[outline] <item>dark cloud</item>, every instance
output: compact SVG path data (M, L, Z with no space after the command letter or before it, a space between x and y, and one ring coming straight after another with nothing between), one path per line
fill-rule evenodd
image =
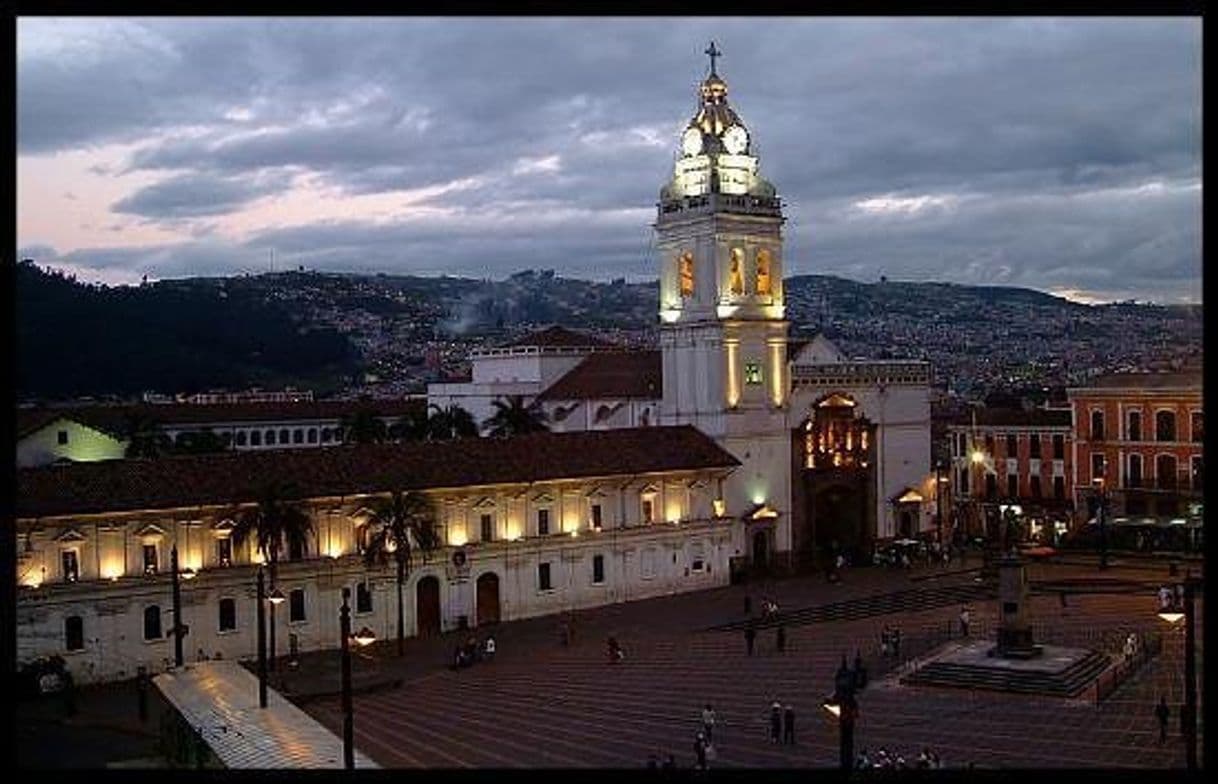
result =
M112 205L112 212L136 215L158 221L228 214L265 195L283 190L290 186L290 177L282 174L271 175L263 174L246 178L220 177L209 174L196 174L192 173L168 178L141 189Z
M752 130L762 169L788 203L788 270L866 277L914 278L1115 291L1173 299L1200 297L1200 190L1186 187L1200 180L1200 23L1186 19L813 19L681 20L423 19L126 21L66 34L58 20L23 20L18 32L18 140L22 154L44 154L119 140L138 144L122 171L163 171L167 179L130 195L113 208L157 220L183 221L231 212L287 183L265 180L267 170L303 172L350 195L435 189L425 202L446 218L371 225L357 220L265 232L247 244L310 242L300 247L316 267L509 273L520 266L553 267L570 274L632 274L645 265L650 210L669 175L680 125L694 112L694 88L706 69L701 50L712 36L727 53L720 64L734 105ZM882 199L932 199L924 209L884 214L850 206ZM221 264L244 245L193 255L191 264ZM1164 192L1137 191L1157 182Z

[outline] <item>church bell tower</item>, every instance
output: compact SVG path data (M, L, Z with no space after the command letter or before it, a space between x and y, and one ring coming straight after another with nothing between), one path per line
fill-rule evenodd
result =
M697 110L681 134L679 153L670 182L661 190L655 226L660 264L660 308L663 390L661 421L665 424L692 424L716 439L745 464L731 477L727 501L731 514L739 515L761 506L782 512L789 510L790 436L785 425L789 389L783 281L782 206L773 185L760 176L751 133L727 101L728 85L717 73L715 61L720 55L713 42L706 52L711 58L710 73L699 87ZM770 550L789 549L779 535Z

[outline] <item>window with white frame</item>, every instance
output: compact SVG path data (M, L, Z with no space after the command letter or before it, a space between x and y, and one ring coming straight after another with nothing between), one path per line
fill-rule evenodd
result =
M220 599L218 609L218 631L222 633L235 631L237 628L236 603L234 599L228 597Z
M598 554L593 556L592 563L592 584L602 584L605 580L604 555Z
M537 510L537 532L538 536L547 536L550 532L550 508L541 508Z
M490 513L482 513L480 516L480 534L482 542L492 542L494 539L494 516Z
M1141 422L1142 416L1140 411L1133 410L1127 412L1126 435L1126 440L1138 442L1142 440L1142 431Z
M306 602L305 591L302 589L294 589L289 592L289 623L301 623L306 622L307 618L306 613Z
M704 546L701 542L697 542L691 545L690 556L690 571L698 573L705 571L705 551Z
M158 571L158 548L156 543L145 542L142 547L143 565L143 572L147 575L155 575Z
M543 562L538 564L538 589L543 591L552 590L551 573L551 564L548 562Z
M143 637L145 641L151 641L160 640L162 635L161 611L158 605L152 605L144 608L143 623Z
M73 548L63 550L61 556L62 575L65 582L75 582L79 580L79 554L77 549Z
M602 507L601 503L592 503L590 509L591 527L595 530L600 530L603 524Z
M655 520L655 506L657 495L655 491L648 490L641 493L640 497L641 501L640 516L641 522L645 524L653 523Z
M232 540L230 536L223 536L217 540L217 562L219 566L224 567L232 566Z
M81 616L77 615L73 615L65 618L65 649L70 652L83 650L85 646L84 641L83 620Z
M655 548L651 547L642 550L641 557L641 577L644 579L652 579L655 575L657 552Z

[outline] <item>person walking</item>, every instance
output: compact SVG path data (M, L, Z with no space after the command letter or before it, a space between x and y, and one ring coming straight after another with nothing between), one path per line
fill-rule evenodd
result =
M716 719L716 715L711 704L707 703L702 711L701 716L702 727L708 743L713 743L713 730Z
M770 738L772 743L779 743L782 730L782 724L783 714L781 704L775 700L772 704L770 710Z
M777 651L781 653L785 651L786 641L786 636L785 625L780 623L777 628L776 633L776 645Z
M488 636L484 643L484 659L488 662L492 661L496 652L496 642L493 636Z
M969 637L969 632L970 614L967 605L960 610L959 619L962 637Z
M746 626L744 634L746 643L747 653L751 657L753 654L756 632L754 625L751 623Z
M752 612L752 602L751 595L747 594L744 597L744 612L746 616L751 616Z
M892 631L892 642L893 654L895 658L899 658L900 654L901 632L899 627L894 627Z
M854 681L856 690L861 690L865 688L867 683L867 672L862 660L860 651L856 650L856 655L854 659Z
M1161 745L1166 742L1170 711L1168 707L1164 696L1161 696L1158 704L1155 709L1155 715L1158 722L1160 731L1159 741Z
M705 736L700 732L695 736L694 747L696 758L696 767L700 770L707 770L706 741Z
M795 745L795 730L794 728L795 716L792 705L788 704L784 707L783 720L783 741L784 745Z

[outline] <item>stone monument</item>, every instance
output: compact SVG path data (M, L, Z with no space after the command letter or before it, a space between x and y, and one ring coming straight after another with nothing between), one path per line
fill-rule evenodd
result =
M1042 647L1033 643L1032 629L1027 619L1028 591L1026 569L1017 555L1007 554L999 562L999 584L1000 624L997 637L997 644L987 655L1005 658L1028 659L1040 656L1043 652Z

